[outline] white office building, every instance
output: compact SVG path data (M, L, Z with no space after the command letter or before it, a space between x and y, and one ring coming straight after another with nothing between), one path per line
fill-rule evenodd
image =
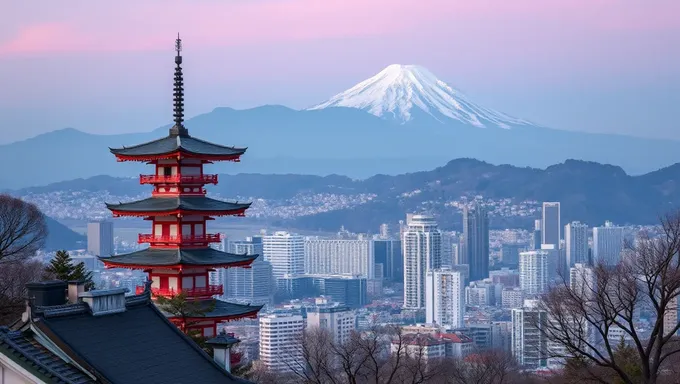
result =
M612 222L607 221L603 227L593 227L593 258L595 263L602 262L607 265L616 265L621 259L621 254L623 250L624 239L622 227L615 226Z
M548 287L550 262L549 261L551 250L533 250L520 253L519 273L520 287L526 295L532 295L544 293Z
M441 264L441 234L436 222L432 217L424 215L407 215L408 222L402 236L402 244L404 267L404 308L411 309L420 309L425 308L425 285L427 271L440 268Z
M271 264L273 277L276 283L285 276L295 276L304 274L304 237L279 230L272 235L266 235L262 237L263 259Z
M301 346L303 332L305 324L302 315L297 314L280 313L261 316L259 319L259 338L260 342L259 351L259 359L267 370L274 372L290 372L292 367L296 368L304 364L303 354Z
M538 302L535 300L525 300L523 308L516 308L512 310L512 321L511 346L512 354L520 365L527 369L535 369L547 367L549 355L548 350L548 340L546 336L542 334L540 327L547 321L547 313L537 308Z
M454 329L462 327L464 323L465 304L464 289L464 279L461 273L447 268L442 268L428 271L426 281L426 300L425 304L426 314L426 322L429 324L436 324L450 329Z
M229 253L255 255L260 255L251 265L250 268L229 268L223 270L224 298L229 301L240 303L249 303L255 305L268 305L272 303L274 286L272 270L272 266L270 262L264 260L262 255L263 251L263 239L259 236L249 237L242 241L230 241L227 246Z
M305 273L310 274L330 274L337 275L358 276L373 279L375 276L374 268L375 264L373 241L368 239L330 239L308 238L304 242L305 248Z
M315 328L324 329L328 331L333 338L334 343L343 344L349 341L352 333L356 328L356 315L348 307L342 306L318 305L307 310L307 331Z
M589 258L588 231L588 225L577 221L573 221L565 226L565 246L566 264L568 268L572 267L576 264L589 264Z

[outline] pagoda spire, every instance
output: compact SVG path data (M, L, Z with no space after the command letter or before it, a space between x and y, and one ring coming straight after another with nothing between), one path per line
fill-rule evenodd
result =
M182 63L182 55L181 57L182 43L178 32L178 35L175 44L176 55L175 58L175 64L176 64L174 76L173 103L174 126L169 131L170 136L179 136L184 137L189 136L188 131L183 125L184 117L184 100L183 77L181 65Z

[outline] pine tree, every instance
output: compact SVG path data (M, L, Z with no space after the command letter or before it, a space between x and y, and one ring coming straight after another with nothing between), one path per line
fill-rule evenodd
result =
M51 260L49 265L45 269L45 278L52 278L64 281L81 280L85 280L85 289L89 290L93 289L95 285L92 279L92 272L86 270L84 263L81 262L74 266L68 251L62 250L56 253L55 257Z

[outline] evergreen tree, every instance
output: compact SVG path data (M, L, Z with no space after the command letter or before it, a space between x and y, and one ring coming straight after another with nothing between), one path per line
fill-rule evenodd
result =
M86 270L84 263L81 262L76 265L73 265L73 261L67 251L61 250L56 253L55 257L51 260L49 265L45 269L45 278L52 278L64 281L81 280L85 280L85 289L90 290L94 288L94 283L92 279L92 272Z

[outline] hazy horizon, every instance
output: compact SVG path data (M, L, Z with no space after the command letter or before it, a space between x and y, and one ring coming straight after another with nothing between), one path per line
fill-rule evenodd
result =
M413 1L397 0L315 2L311 0L200 1L190 2L148 0L142 4L126 3L115 7L75 0L70 7L44 1L8 4L8 19L0 28L0 79L7 91L0 94L0 119L5 122L0 144L21 140L43 133L68 127L97 134L147 132L171 122L172 45L179 30L184 41L187 116L194 116L222 106L240 109L275 103L297 109L315 104L358 83L393 63L422 65L481 105L552 128L651 137L680 139L673 111L680 102L680 54L672 48L680 44L679 2L668 0L655 0L643 4L629 0L559 0L548 2L521 0L510 3L499 1L432 1L425 7Z

